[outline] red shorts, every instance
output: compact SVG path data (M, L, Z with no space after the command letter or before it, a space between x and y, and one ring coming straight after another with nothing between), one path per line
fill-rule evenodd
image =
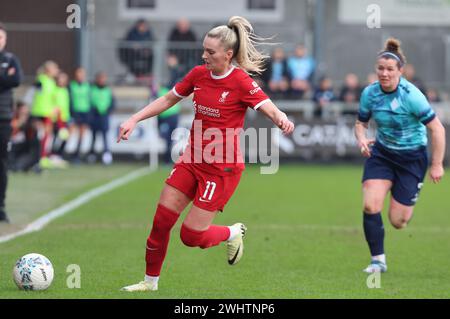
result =
M194 205L202 209L213 212L218 211L222 211L237 187L239 183L242 172L233 175L221 176L209 173L197 168L193 165L182 163L177 163L165 183L177 189L193 200Z

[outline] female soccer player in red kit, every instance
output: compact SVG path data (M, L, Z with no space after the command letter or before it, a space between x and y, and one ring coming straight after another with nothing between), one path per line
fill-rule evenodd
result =
M271 101L247 72L261 73L265 57L254 46L259 37L254 34L252 26L245 18L235 16L230 18L228 24L216 27L209 31L203 41L203 59L205 64L193 68L170 92L154 101L120 125L118 140L127 140L138 122L157 115L193 93L193 102L195 117L191 131L189 145L175 165L162 191L154 218L152 229L147 241L146 254L146 274L142 282L121 288L126 291L150 291L158 289L158 280L169 242L170 232L181 213L192 200L193 204L182 224L180 235L182 242L190 247L210 248L226 240L229 265L234 265L241 259L243 251L243 238L247 228L240 222L229 227L211 224L217 213L223 209L238 185L244 166L239 149L239 129L243 128L245 113L248 107L261 112L266 116L286 134L292 133L295 125Z

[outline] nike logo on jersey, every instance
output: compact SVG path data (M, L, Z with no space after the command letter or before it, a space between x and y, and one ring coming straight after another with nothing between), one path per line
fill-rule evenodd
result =
M202 88L198 87L194 87L194 91L200 90Z

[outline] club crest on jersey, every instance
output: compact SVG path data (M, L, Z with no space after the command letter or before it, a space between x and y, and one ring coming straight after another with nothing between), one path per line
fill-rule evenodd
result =
M227 97L230 92L229 91L225 91L221 94L221 98L219 100L220 103L224 103Z
M393 110L397 109L400 105L397 99L398 98L394 98L390 104L392 110Z

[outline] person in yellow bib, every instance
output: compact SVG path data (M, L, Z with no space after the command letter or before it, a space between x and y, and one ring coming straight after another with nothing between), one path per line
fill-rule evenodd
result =
M50 152L53 128L54 102L54 94L56 86L55 78L59 72L59 66L53 61L47 61L38 69L38 73L35 84L35 91L32 104L31 114L37 126L39 131L43 133L40 141L41 147L41 159L40 163L43 168L48 168L50 161L48 157L49 153Z
M104 72L100 72L96 74L95 83L91 86L90 97L91 95L92 117L91 125L92 135L92 140L90 154L90 158L96 159L95 150L96 137L97 133L101 133L103 143L102 162L106 165L112 164L112 155L110 151L107 135L109 128L109 117L114 108L114 97L111 89L107 84L107 74Z

